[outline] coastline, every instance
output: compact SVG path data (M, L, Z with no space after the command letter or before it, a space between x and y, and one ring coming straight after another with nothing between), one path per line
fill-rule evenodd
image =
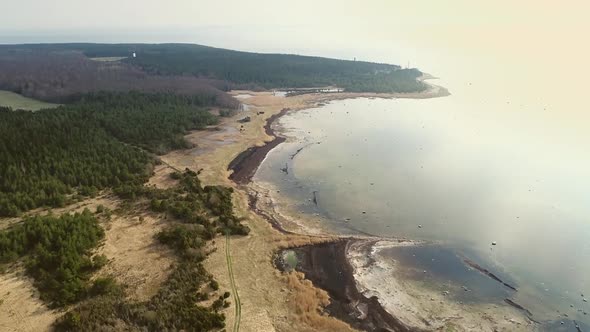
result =
M463 322L449 322L448 320L427 318L417 314L427 301L434 301L432 296L418 301L408 301L408 305L401 305L404 310L391 310L400 305L399 301L388 302L385 296L367 286L366 271L362 270L375 262L360 258L370 256L377 242L393 240L360 235L356 236L334 234L328 230L306 225L305 221L296 222L276 210L273 200L268 193L272 190L253 182L252 178L270 151L287 139L274 131L272 126L275 121L290 111L296 111L322 105L328 101L357 98L433 98L451 95L448 91L441 87L429 84L430 88L421 95L407 94L401 95L361 94L321 94L307 95L309 99L304 107L298 107L293 109L283 108L268 118L264 125L265 136L272 138L263 144L250 147L236 156L229 164L228 169L231 173L229 178L248 193L250 210L256 213L270 224L272 228L284 235L307 235L321 238L336 237L334 241L297 248L310 257L317 257L317 252L326 252L333 260L320 260L321 264L303 265L300 270L316 286L327 291L333 302L324 308L326 313L347 323L354 328L369 331L390 329L400 331L425 331L451 326L458 330L470 330ZM534 322L524 317L519 318L512 308L507 306L485 317L477 317L477 310L472 310L466 315L469 325L474 323L480 328L494 328L499 325L504 329L515 330L530 329ZM329 286L338 279L336 275L326 274L326 270L335 269L343 273L344 282L336 282L344 291ZM465 308L453 305L450 310L446 310L449 316L460 316ZM405 285L397 282L393 292L403 294ZM437 303L446 305L448 301L440 296ZM499 317L516 317L501 323ZM393 241L406 242L413 245L417 244L401 238ZM371 315L366 313L366 308L370 308ZM432 79L431 75L422 79ZM261 204L261 198L267 200Z
M243 151L230 161L227 168L231 171L229 179L240 185L246 185L250 183L259 166L264 160L269 152L287 139L273 131L272 124L290 111L298 111L312 106L312 105L296 108L298 109L283 108L277 113L273 114L267 118L263 128L266 136L273 138L269 141L267 141L262 145L253 146ZM307 94L316 106L321 106L327 102L337 100L361 98L374 98L393 99L397 98L418 99L424 99L444 97L449 96L450 92L444 87L429 83L427 83L428 89L422 92L412 93L393 93L389 94L367 93L349 93L345 92L333 93L319 93ZM423 74L418 80L423 82L437 78L429 74ZM249 91L235 91L234 95L240 96L247 95L256 95ZM240 99L243 101L248 99Z
M161 157L163 162L150 181L150 185L165 188L171 184L169 175L172 170L187 168L202 172L203 184L219 184L229 186L235 190L233 197L236 212L253 229L249 236L232 238L232 247L228 239L209 242L207 250L206 269L218 279L222 289L229 289L227 268L234 265L238 289L232 284L232 293L244 300L225 309L227 326L231 326L235 318L229 313L241 307L244 313L241 319L243 331L333 331L366 330L427 331L435 327L424 317L417 322L411 321L421 304L408 301L409 312L393 310L386 294L371 288L365 269L376 267L373 255L379 246L386 242L390 245L418 245L419 242L402 239L386 239L368 235L346 235L321 227L321 222L316 222L272 208L277 204L285 204L282 198L273 200L270 188L251 181L267 154L287 139L279 134L282 129L272 130L273 123L287 113L321 106L328 101L355 98L431 98L445 95L449 91L430 88L420 97L396 94L386 95L350 93L312 94L283 98L252 92L256 105L230 118L223 118L220 124L209 130L191 132L186 138L196 144L193 148L173 151ZM147 296L166 275L170 258L160 250L149 252L143 244L153 240L153 232L158 231L154 219L147 217L147 223L137 223L145 232L136 234L139 241L120 241L122 232L130 233L121 219L109 229L110 234L109 256L115 257L117 251L136 252L136 257L149 257L140 268L143 274L130 276L135 280L149 280L151 284L137 286L137 297ZM276 253L285 250L298 250L304 258L297 272L276 272L280 265L272 265ZM124 276L134 258L126 255L130 259L111 264ZM393 279L394 291L406 294L410 288ZM310 302L300 301L300 294L312 295L314 300ZM494 279L493 273L480 266L479 271ZM252 116L252 122L247 124L240 121L246 115ZM162 261L154 265L156 251ZM509 305L523 311L516 303L506 301ZM226 260L224 253L235 258Z
M286 114L289 110L288 108L284 108L278 113L274 114L267 119L264 128L266 135L273 137L275 138L261 146L254 146L242 152L228 164L228 170L233 170L229 178L237 184L241 184L244 185L250 183L256 171L269 152L274 148L286 140L284 137L276 135L271 127L274 121Z

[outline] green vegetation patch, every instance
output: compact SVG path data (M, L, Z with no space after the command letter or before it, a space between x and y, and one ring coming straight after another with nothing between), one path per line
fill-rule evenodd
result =
M283 260L285 263L287 269L290 270L295 270L298 264L298 258L296 252L292 250L288 250L283 252Z
M219 330L225 326L222 309L229 306L229 292L219 293L219 286L205 270L202 263L206 256L205 243L219 234L248 234L249 229L233 212L232 189L219 186L202 186L197 173L188 170L171 174L179 182L176 187L163 190L144 186L155 159L147 150L156 153L187 146L182 137L188 130L201 128L218 120L202 107L210 102L199 96L190 97L167 94L132 93L101 93L82 96L73 104L34 113L5 108L0 110L0 215L17 215L21 212L42 205L63 206L75 196L92 195L102 188L113 188L115 193L125 200L124 206L147 208L174 222L157 235L158 241L171 247L180 257L174 270L157 294L148 301L136 302L126 299L124 286L109 277L100 277L90 281L93 273L108 262L105 256L92 256L92 252L104 237L104 231L93 214L86 210L82 213L30 217L0 233L0 265L24 260L27 274L33 278L43 300L53 307L64 307L75 304L70 311L55 322L58 331L77 331L114 329L160 331L186 330L195 331ZM104 207L99 206L96 213L106 213ZM216 297L206 305L200 305L212 296Z
M224 234L247 235L250 231L248 227L241 223L241 219L234 215L232 199L233 188L218 186L202 186L197 173L187 169L183 173L177 172L170 175L179 180L178 186L168 189L151 188L140 185L121 186L114 191L120 197L126 199L136 199L142 197L150 200L150 209L155 212L165 213L187 225L165 231L160 236L160 240L183 253L186 248L196 246L192 242L212 239L219 233Z
M111 135L124 142L132 144L158 154L163 154L171 150L190 147L183 137L189 130L202 129L206 126L217 123L217 117L208 112L205 107L216 103L213 97L204 95L180 96L169 93L145 94L136 92L128 93L100 93L86 95L78 102L68 106L69 110L88 116Z
M91 250L97 246L100 240L104 238L104 232L94 216L86 209L82 214L78 213L73 215L65 214L59 217L51 216L38 216L26 219L21 223L4 232L0 233L0 262L5 263L13 262L19 258L26 256L26 268L27 274L33 277L35 286L39 289L42 299L55 307L59 307L76 302L86 297L93 287L89 280L92 273L103 265L107 261L101 255L92 259ZM105 290L104 285L100 286L100 280L98 286L94 291L100 293Z
M116 293L111 293L94 298L81 304L56 321L55 326L57 331L90 331L114 329L114 326L128 330L167 331L203 331L218 330L224 327L225 316L219 312L225 305L225 297L221 296L221 301L216 300L209 306L200 305L199 303L209 299L209 294L201 291L201 287L211 280L211 276L205 271L200 261L196 259L186 259L177 265L175 269L156 295L148 301L140 302L129 302Z
M14 110L20 110L37 111L42 109L46 109L55 108L61 105L57 104L54 104L41 101L30 98L25 97L19 94L13 92L0 90L0 106L10 108Z

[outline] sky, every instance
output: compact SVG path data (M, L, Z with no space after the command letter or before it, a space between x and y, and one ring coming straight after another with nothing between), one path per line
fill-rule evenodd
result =
M362 2L347 0L301 0L295 1L273 0L236 0L214 1L190 0L104 0L98 1L62 0L0 0L0 23L0 43L47 42L188 42L250 51L313 54L346 58L357 57L373 61L406 60L410 59L392 59L381 55L388 46L436 46L437 41L448 47L464 44L464 40L453 40L459 38L476 38L487 29L504 29L518 32L524 29L545 29L549 26L555 31L566 29L573 31L589 27L584 17L590 7L587 2L576 0L553 1L537 0L505 1L481 1L459 0L435 1L366 0Z

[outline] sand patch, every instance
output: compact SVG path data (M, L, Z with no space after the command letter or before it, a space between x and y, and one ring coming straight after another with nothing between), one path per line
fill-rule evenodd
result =
M175 186L179 182L171 178L171 174L176 171L166 164L162 164L155 166L154 170L154 174L148 181L146 185L150 187L155 187L159 189L167 189Z
M354 270L354 276L357 283L357 288L367 297L377 296L383 307L394 316L408 326L426 330L444 330L452 328L452 331L530 331L536 329L536 324L511 307L504 305L484 304L463 304L450 300L445 294L432 291L399 277L398 273L399 267L396 261L372 258L382 249L395 246L416 245L410 241L401 243L385 241L380 241L374 245L370 242L357 242L352 244L348 250L349 261ZM387 279L387 283L382 282Z
M25 332L49 331L52 323L62 314L60 312L51 310L40 300L36 288L32 285L32 280L25 276L22 267L7 273L0 274L0 331L4 331L9 332L14 331Z
M116 216L105 226L106 234L104 245L98 250L98 254L103 254L109 259L109 263L98 273L102 275L109 275L114 277L121 283L127 286L127 290L130 298L142 301L148 299L157 293L160 286L166 279L172 271L172 266L176 259L172 250L161 244L155 239L155 235L163 229L165 222L159 218L147 213L142 213L135 216Z

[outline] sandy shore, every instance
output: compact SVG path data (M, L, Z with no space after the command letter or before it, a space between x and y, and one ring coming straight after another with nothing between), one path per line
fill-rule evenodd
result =
M445 291L437 292L400 276L401 266L396 261L389 259L381 259L380 254L381 250L402 245L417 245L413 243L382 240L373 242L359 241L353 243L348 247L347 256L354 271L354 277L360 292L365 296L378 298L383 307L400 321L414 329L428 331L438 330L467 331L531 331L537 328L536 323L511 306L505 305L481 303L477 304L464 304L450 299Z

